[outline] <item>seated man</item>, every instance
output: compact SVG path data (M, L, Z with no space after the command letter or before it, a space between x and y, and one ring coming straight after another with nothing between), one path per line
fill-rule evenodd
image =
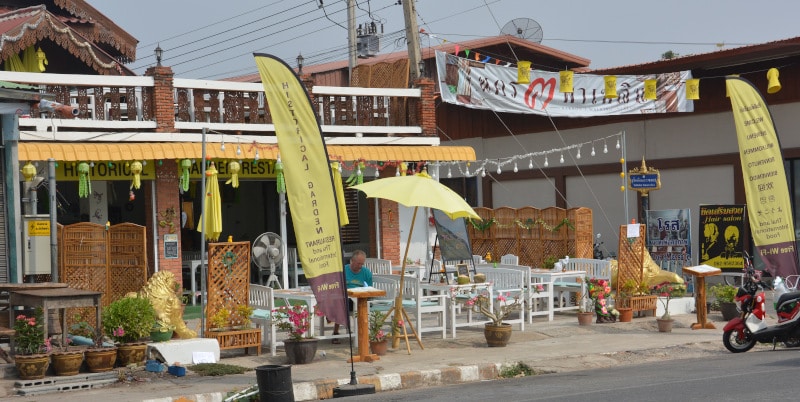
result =
M373 286L372 272L364 266L366 258L366 253L361 250L354 250L349 262L344 268L346 288L353 288L365 286ZM340 326L337 322L334 326L333 335L338 335ZM348 308L351 313L354 307L352 300L348 298ZM339 344L339 339L333 339L332 343Z

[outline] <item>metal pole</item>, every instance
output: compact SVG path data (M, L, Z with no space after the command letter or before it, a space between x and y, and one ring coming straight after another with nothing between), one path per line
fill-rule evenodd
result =
M158 246L159 242L158 229L159 225L155 224L153 226L153 248L156 252L154 254L154 272L158 272L160 267L159 265ZM151 182L151 194L152 216L152 222L158 222L156 192L156 179Z
M630 223L629 216L628 196L627 191L626 180L623 176L621 185L624 190L622 191L623 195L624 203L625 215L625 219L626 225L629 221ZM623 171L626 177L628 173L626 166L627 160L626 149L625 132L623 129L622 134L621 144L622 154L622 159L626 162L621 164L622 173Z
M202 166L201 173L201 217L200 221L201 237L200 255L201 277L201 284L200 288L201 294L201 317L200 338L204 337L204 333L206 324L206 318L204 313L206 308L206 280L207 262L205 242L205 222L206 218L205 214L206 196L206 183L205 178L206 166L205 162L206 158L206 138L207 128L202 128L202 147L201 160Z
M58 267L58 251L57 228L57 215L56 178L55 159L51 158L48 161L48 179L49 201L50 227L50 252L51 274L51 282L59 282Z
M288 251L285 239L288 239L287 231L286 214L287 216L286 203L286 193L279 193L280 234L281 238L285 240L281 244L283 258L282 261L282 272L283 288L286 289L290 288L289 284L288 267ZM259 268L259 283L261 279L261 273ZM295 287L299 289L299 283L295 283ZM296 263L294 269L297 269ZM295 271L295 275L297 278L297 274Z

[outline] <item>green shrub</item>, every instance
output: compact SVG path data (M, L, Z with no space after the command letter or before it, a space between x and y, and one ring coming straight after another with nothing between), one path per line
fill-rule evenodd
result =
M105 334L115 341L122 343L136 342L149 336L151 331L155 324L155 311L149 300L145 298L131 297L124 297L113 302L103 309L102 318L102 326Z

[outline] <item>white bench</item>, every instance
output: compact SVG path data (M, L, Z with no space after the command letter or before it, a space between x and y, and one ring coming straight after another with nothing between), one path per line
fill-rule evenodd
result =
M270 350L271 356L276 356L276 347L283 344L283 342L278 342L276 338L276 326L272 318L272 312L275 308L273 293L273 289L270 287L251 283L249 286L249 306L255 309L250 319L262 329L262 342L266 342Z
M607 260L575 258L570 258L563 267L563 271L581 271L585 272L587 278L591 278L604 279L610 282L611 278L611 262ZM569 303L570 294L575 293L578 298L582 284L579 282L558 281L554 283L554 292L557 296L561 307Z
M495 269L493 264L482 264L477 267L478 272L484 272L484 270L497 269L507 269L516 270L522 272L523 278L523 287L526 302L525 311L528 317L528 323L532 325L534 316L547 316L549 321L552 321L554 317L554 308L552 284L543 282L540 278L533 278L531 275L531 267L523 265L505 264L500 263Z

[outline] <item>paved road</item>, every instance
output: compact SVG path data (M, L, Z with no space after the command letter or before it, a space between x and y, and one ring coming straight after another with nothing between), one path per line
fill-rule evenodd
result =
M505 401L595 401L636 402L644 400L651 401L742 401L746 400L775 401L796 400L798 391L795 386L800 365L800 348L771 350L763 349L751 353L737 354L720 354L710 357L664 361L650 363L536 376L512 379L406 391L394 391L373 395L337 399L344 401L451 401L455 400L472 401L500 400Z

